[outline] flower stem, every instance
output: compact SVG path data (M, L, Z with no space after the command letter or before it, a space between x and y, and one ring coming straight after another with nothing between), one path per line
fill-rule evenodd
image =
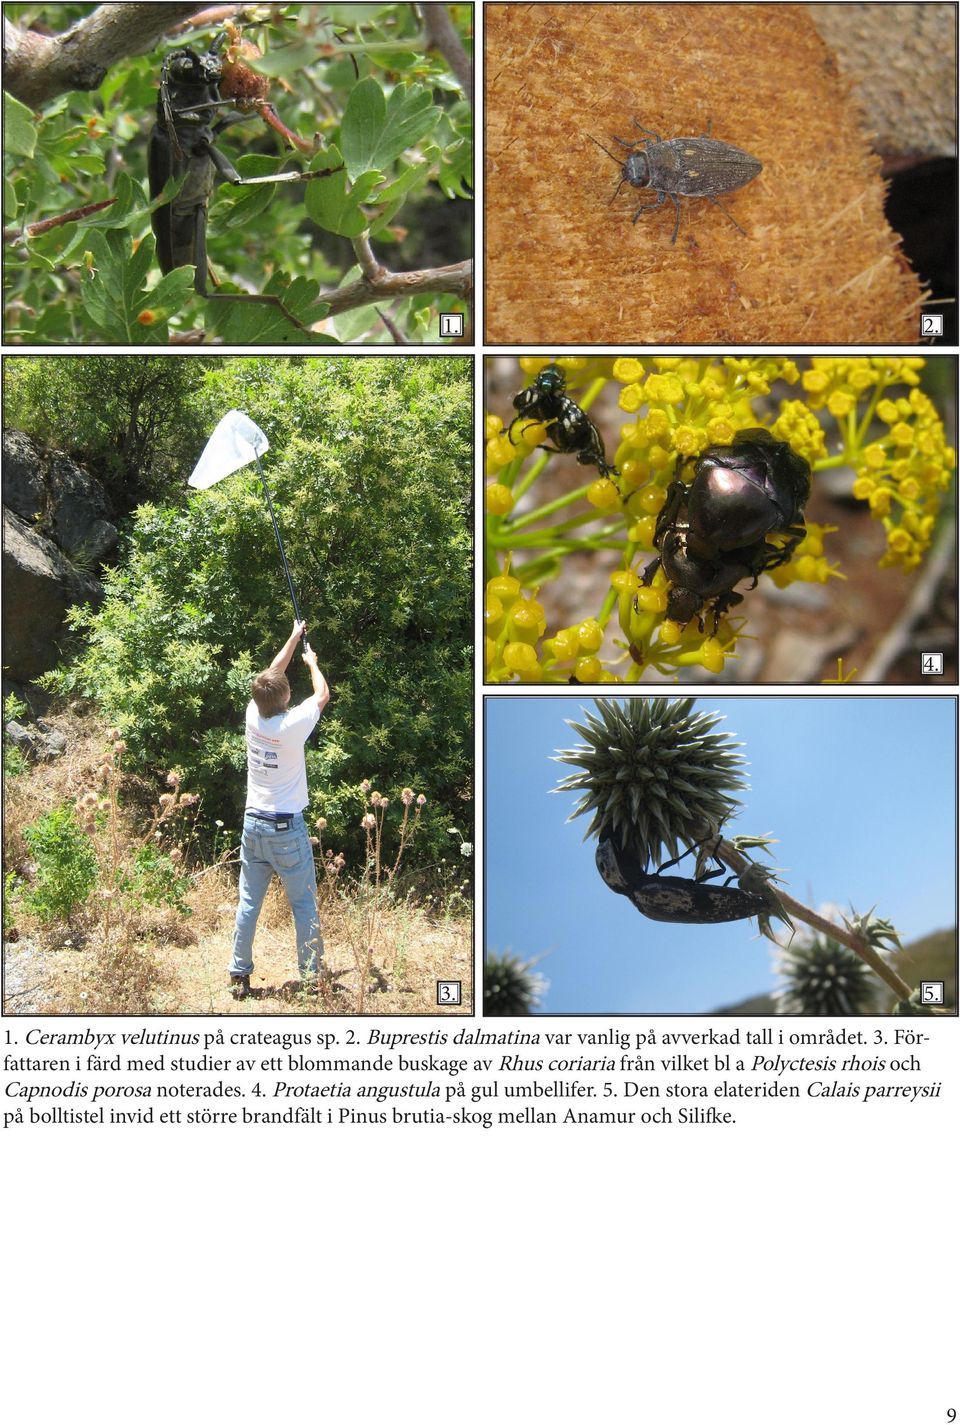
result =
M898 1000L909 999L912 992L910 987L892 968L875 949L851 931L828 920L777 887L775 893L785 909L790 915L807 923L811 928L828 937L845 945L860 957L885 983L897 996ZM719 856L736 874L742 874L751 863L747 857L737 852L728 841L722 840L718 849Z

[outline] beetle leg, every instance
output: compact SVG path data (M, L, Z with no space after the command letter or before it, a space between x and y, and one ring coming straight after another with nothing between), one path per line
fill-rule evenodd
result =
M658 517L654 537L654 544L658 549L664 532L673 522L686 494L688 488L681 480L674 480L668 488L665 500Z
M307 181L330 175L343 169L345 165L341 164L338 168L304 173L298 170L293 170L276 174L248 177L242 177L229 160L212 144L208 147L207 152L216 170L223 180L237 186L247 186L266 183L279 183L291 181Z
M736 221L716 198L710 195L703 195L712 203L720 209L720 210L737 229L742 235L747 236L745 232Z
M676 208L676 221L671 241L671 245L675 244L678 234L681 216L681 205L678 198L675 194L669 194Z
M717 854L721 838L720 833L716 832L691 845L677 857L657 867L656 875L660 875L666 870L677 865L687 856L696 852L698 861L712 860L716 862L716 867L713 871L699 870L695 873L695 878L698 882L703 880L710 879L722 874L728 869ZM712 841L713 849L706 849Z
M641 576L641 582L645 585L650 585L657 571L661 566L661 559L657 557L646 566Z
M530 426L536 426L539 422L532 420L526 421L522 427L518 440L515 441L512 434L513 428L517 421L523 418L519 416L512 421L508 431L508 438L511 444L517 444L523 440L523 431Z
M731 607L743 601L743 595L730 591L725 595L719 596L714 600L712 612L713 616L713 636L715 637L722 617ZM703 631L703 620L700 624L700 630Z
M787 532L789 537L782 547L768 545L761 559L758 574L777 568L788 562L797 546L806 535L806 526L790 526Z
M646 212L657 208L663 204L666 198L666 194L658 191L656 199L653 203L649 203L640 204L632 220L634 223Z
M645 129L635 117L632 120L634 126L642 132L648 135L654 139L659 143L661 140L660 136L652 131Z
M243 184L245 181L226 156L221 153L212 143L206 150L220 178L233 184Z
M193 252L193 259L195 263L195 274L194 289L202 297L208 297L207 284L208 261L206 250L206 236L207 210L205 205L199 203L195 211L195 222Z

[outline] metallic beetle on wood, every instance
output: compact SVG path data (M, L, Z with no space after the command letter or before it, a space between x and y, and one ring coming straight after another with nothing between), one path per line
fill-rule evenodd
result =
M681 217L680 196L705 198L716 206L745 237L744 231L718 200L717 195L738 190L753 180L762 170L761 162L745 151L705 135L698 137L680 137L664 141L658 134L645 128L634 118L634 126L648 138L629 141L613 135L611 139L629 152L625 161L588 135L621 169L621 177L611 201L616 199L625 182L636 188L650 188L656 192L656 202L641 204L634 215L634 224L646 211L662 206L668 196L676 208L676 218L671 244L676 243Z

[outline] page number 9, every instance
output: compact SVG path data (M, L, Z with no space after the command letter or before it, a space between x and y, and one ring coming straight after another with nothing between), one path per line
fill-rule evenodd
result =
M948 1425L953 1425L957 1417L957 1411L953 1408L947 1409L946 1416Z

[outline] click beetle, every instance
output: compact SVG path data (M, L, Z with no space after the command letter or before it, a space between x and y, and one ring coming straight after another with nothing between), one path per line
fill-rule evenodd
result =
M634 118L634 126L649 137L630 141L612 135L612 140L629 152L625 160L588 135L613 161L621 165L621 177L610 203L613 203L625 182L636 188L650 188L656 192L656 202L641 204L633 216L634 223L648 210L662 206L668 196L676 208L676 218L671 244L676 243L681 217L680 196L705 198L716 206L745 237L744 231L718 200L717 195L738 190L753 180L762 170L762 162L741 149L712 138L707 135L662 140L658 134L645 128Z
M808 462L763 427L738 431L731 445L708 446L695 462L690 484L677 477L671 484L657 520L653 541L659 555L644 570L642 580L647 585L661 566L671 585L666 614L682 626L697 616L703 632L705 607L712 605L714 634L725 611L744 597L732 591L736 584L749 576L755 588L760 574L785 564L807 532L802 513L810 492L810 468ZM767 543L769 535L786 535L782 544Z
M575 453L578 463L595 465L601 475L616 480L620 472L606 461L605 449L600 432L584 411L565 394L566 379L562 370L552 362L538 373L533 383L514 397L513 404L520 417L528 417L529 423L546 423L548 437L554 441L554 446L540 446L536 448L555 453L567 454Z
M699 843L650 873L635 850L626 847L610 832L604 832L599 839L596 855L597 867L606 885L614 891L627 897L642 914L657 921L690 924L724 923L756 916L771 908L763 895L729 884L738 877L731 874L723 885L716 886L705 883L727 870L715 852L709 853L717 863L717 869L705 870L694 878L664 875L663 872L706 843Z

